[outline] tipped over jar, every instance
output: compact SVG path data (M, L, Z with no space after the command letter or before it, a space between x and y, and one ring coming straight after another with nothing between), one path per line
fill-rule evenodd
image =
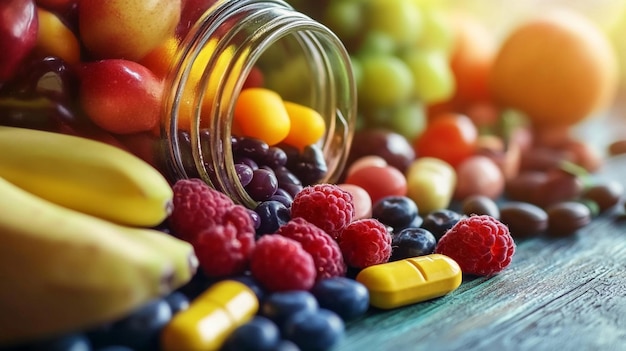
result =
M356 122L356 88L348 54L341 42L329 29L279 0L160 0L152 3L93 0L69 1L64 5L39 6L28 0L22 3L24 18L30 18L30 30L40 34L33 40L23 40L21 55L11 74L0 78L0 124L73 134L113 144L137 155L157 168L171 181L184 178L201 178L211 186L250 208L275 196L290 198L306 184L337 181L345 164Z

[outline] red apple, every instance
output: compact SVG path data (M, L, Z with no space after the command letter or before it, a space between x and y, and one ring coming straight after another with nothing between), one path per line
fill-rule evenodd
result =
M97 58L117 58L138 61L168 38L174 35L181 13L181 0L81 0L78 5L78 18L80 38L90 54Z
M88 117L101 128L112 133L121 134L127 134L155 130L160 118L163 83L147 68L136 62L122 59L109 59L86 63L82 66L79 73L80 84L79 91L81 105Z
M0 85L11 78L21 62L35 46L37 38L38 26L37 8L33 0L2 0L0 6Z

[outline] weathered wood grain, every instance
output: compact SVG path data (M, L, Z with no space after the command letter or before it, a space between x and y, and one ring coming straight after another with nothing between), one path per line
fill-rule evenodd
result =
M601 350L605 351L626 350L626 219L621 205L596 220L572 237L556 239L540 238L519 242L517 252L510 267L500 274L491 278L465 278L459 289L441 298L390 311L371 311L367 316L347 324L347 335L336 350L340 351L459 350L531 350L536 351ZM626 156L610 159L598 175L599 178L617 179L626 186Z

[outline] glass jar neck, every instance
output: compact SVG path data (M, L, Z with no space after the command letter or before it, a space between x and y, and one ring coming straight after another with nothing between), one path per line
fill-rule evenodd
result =
M169 93L165 100L161 129L169 171L174 179L188 178L196 174L214 188L227 194L236 202L252 208L257 204L248 195L240 183L234 166L231 140L235 102L253 68L264 67L264 81L287 99L297 100L319 112L326 119L326 132L319 145L325 156L328 171L322 182L332 182L338 179L346 160L356 121L356 90L348 54L339 39L327 28L279 0L227 0L217 2L205 12L183 40L171 73L166 81L165 91ZM189 141L186 145L180 140L181 130L188 131ZM203 130L209 132L204 139L201 134Z

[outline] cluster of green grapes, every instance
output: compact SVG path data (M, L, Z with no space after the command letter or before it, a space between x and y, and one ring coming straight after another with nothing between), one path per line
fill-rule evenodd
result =
M289 0L292 6L329 27L343 42L351 56L351 60L357 83L359 126L367 128L382 127L393 130L412 140L422 131L426 123L425 106L445 101L454 94L455 85L454 76L450 66L450 59L454 37L453 30L440 1L434 0Z

